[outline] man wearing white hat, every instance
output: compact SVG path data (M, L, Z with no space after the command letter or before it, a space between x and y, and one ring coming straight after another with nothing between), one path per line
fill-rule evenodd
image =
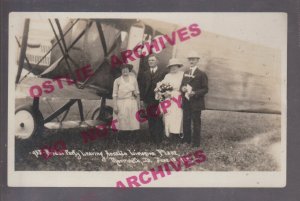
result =
M198 63L201 57L195 52L190 52L187 58L190 64L189 70L185 71L181 85L181 92L183 93L182 97L183 97L182 101L183 115L183 125L184 141L190 144L191 143L197 147L200 145L201 121L201 111L205 109L204 97L208 90L208 79L206 73L202 71L198 68ZM193 131L191 130L193 126Z

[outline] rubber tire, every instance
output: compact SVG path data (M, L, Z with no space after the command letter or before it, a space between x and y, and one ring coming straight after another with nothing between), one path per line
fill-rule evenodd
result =
M100 119L96 119L98 118L98 114L100 110L100 107L96 108L93 113L92 116L92 120L100 120L106 122L111 122L113 119L113 108L109 106L104 106L104 116L101 116Z
M31 104L28 104L20 106L15 110L15 114L20 111L23 110L25 110L31 114L34 120L34 128L32 133L29 138L24 139L18 138L15 135L15 139L18 140L22 141L32 139L32 138L37 136L37 134L38 134L42 135L44 128L44 119L42 114L39 110L35 112L34 113L33 106Z

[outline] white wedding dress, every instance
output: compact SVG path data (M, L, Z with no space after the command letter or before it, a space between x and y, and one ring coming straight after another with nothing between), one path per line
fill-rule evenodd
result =
M173 134L178 134L182 133L183 117L183 113L181 105L182 103L181 98L179 97L181 94L180 90L180 86L182 81L184 72L180 71L179 71L175 73L168 73L165 77L162 82L164 83L168 83L174 88L171 92L171 98L167 99L171 101L171 106L167 108L167 112L163 115L164 124L165 128L165 133L167 137L169 137L171 132ZM175 99L180 100L180 108L178 105L172 98Z

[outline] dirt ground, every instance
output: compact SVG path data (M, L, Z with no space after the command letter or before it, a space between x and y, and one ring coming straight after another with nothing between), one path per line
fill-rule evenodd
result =
M164 139L162 143L158 145L151 143L148 131L144 129L118 143L115 140L116 133L111 132L109 137L84 144L80 132L86 129L82 128L74 128L76 129L53 130L45 129L44 133L31 140L25 141L16 141L15 158L15 169L21 171L25 170L56 171L92 171L147 170L172 159L197 150L189 145L181 143L179 138ZM204 152L207 158L205 162L186 170L189 171L278 171L280 167L279 163L278 152L281 140L280 133L280 115L270 114L247 113L222 111L204 111L202 115L202 124L201 143L200 147ZM38 154L38 150L45 145L51 146L59 140L63 140L67 146L67 151L62 155L56 155L46 160Z

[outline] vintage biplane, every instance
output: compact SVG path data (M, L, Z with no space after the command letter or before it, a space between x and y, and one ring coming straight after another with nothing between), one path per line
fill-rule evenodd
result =
M19 47L18 66L16 77L16 94L23 94L27 99L31 99L30 103L23 105L17 105L15 113L15 135L17 139L28 139L40 132L46 124L58 119L58 128L65 126L64 121L74 103L78 105L78 122L74 126L96 125L101 121L109 122L112 118L112 108L106 104L107 99L111 99L113 82L120 74L118 68L111 68L110 55L120 55L121 51L134 48L138 43L142 44L146 41L150 41L154 38L175 31L179 26L174 24L148 19L71 19L62 25L59 19L50 19L41 21L25 19L23 34L19 37L14 37ZM159 58L159 65L163 67L167 65L169 58L174 57L184 59L188 50L192 49L199 52L204 58L203 70L207 72L209 79L209 93L206 99L208 109L247 112L280 113L280 53L276 50L206 32L202 32L200 37L175 46L168 46L160 52L156 52ZM30 87L37 85L41 86L46 81L52 81L63 75L68 75L74 81L74 85L69 85L63 80L64 88L50 93L44 93L39 97L30 97L28 93ZM65 103L45 118L38 106L41 100L55 98L66 99ZM92 111L92 120L84 119L82 99L87 100L99 100L99 106ZM147 56L130 62L134 66L134 70L139 80L139 75L147 66ZM92 66L93 75L83 80L76 75L76 70L88 64ZM43 35L52 34L51 40L46 40Z

